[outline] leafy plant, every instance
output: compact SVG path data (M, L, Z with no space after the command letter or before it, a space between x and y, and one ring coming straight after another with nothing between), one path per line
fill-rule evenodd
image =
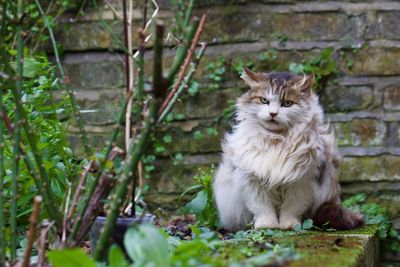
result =
M400 252L400 235L399 231L393 228L392 224L386 209L379 205L375 203L367 203L367 197L365 193L361 193L351 197L347 199L343 202L344 206L348 208L357 212L361 212L364 216L365 224L370 225L372 224L379 225L379 235L382 240L384 240L390 250Z
M175 58L167 73L162 72L162 58L164 25L159 22L155 22L153 38L154 62L152 85L153 90L144 95L144 59L145 35L149 34L148 29L143 29L138 60L139 70L135 94L128 86L132 83L127 82L128 92L117 119L117 124L124 124L124 118L130 115L142 121L136 128L138 135L131 141L127 133L127 148L125 159L119 150L114 148L120 127L117 126L103 152L91 157L88 141L74 95L60 62L59 51L52 29L56 25L55 20L69 5L67 0L52 0L43 9L39 0L24 6L24 0L12 1L2 1L0 12L0 58L1 99L0 106L1 125L0 204L1 215L0 222L0 266L5 265L7 260L11 262L17 261L17 239L25 230L31 200L34 195L41 194L46 211L39 215L55 220L55 233L62 237L61 247L76 247L84 239L95 217L106 207L108 212L106 222L94 252L95 258L99 260L108 248L109 237L125 199L128 186L136 177L135 173L151 132L155 124L163 121L191 79L207 46L202 43L200 49L196 49L205 20L205 15L200 19L192 17L192 8L186 8L184 14L186 20L180 21L182 42L177 46ZM82 160L88 168L84 170L73 156L66 137L66 131L72 112L80 131L88 160ZM51 41L60 79L55 78L55 72L45 58L37 56L36 50L47 41ZM67 89L69 102L64 98L56 102L52 92L62 86ZM32 246L27 247L28 253L24 255L24 267L28 261ZM74 185L78 171L82 178L77 189ZM28 236L29 244L34 244L35 232ZM164 143L172 142L171 136L165 136ZM128 107L130 103L138 104L131 111ZM126 123L128 131L132 128L127 118ZM75 194L70 203L70 195L74 190ZM127 64L127 73L130 73L131 65ZM166 147L159 146L159 154ZM31 229L37 229L31 220ZM178 4L183 7L184 3L180 0ZM114 252L113 258L118 256L118 252ZM6 223L3 217L10 218ZM54 16L54 7L58 8ZM17 218L23 222L17 224ZM6 231L7 240L3 237ZM144 15L143 22L148 19ZM65 213L64 219L61 210ZM96 6L96 1L91 2ZM125 18L124 24L128 25Z
M77 248L76 249L62 250L49 252L48 255L49 262L55 267L95 267L96 265L95 261L86 254L81 250Z
M223 80L224 74L226 73L227 69L226 65L227 63L225 58L221 56L222 57L219 57L214 61L209 62L206 66L205 69L207 73L207 77L210 82L207 87L211 90L218 90L220 87L220 85Z
M316 56L308 60L305 59L300 62L302 63L295 63L293 62L288 65L289 70L295 73L312 73L315 77L314 89L319 92L326 86L328 79L337 75L338 73L338 69L336 61L334 59L334 48L325 48Z
M304 220L302 224L299 224L295 226L294 231L299 232L301 232L312 229L313 227L313 223L312 219L308 219Z
M38 57L33 57L26 54L24 69L24 77L22 97L24 110L28 114L27 118L32 129L35 133L39 133L37 140L37 144L41 155L43 159L43 165L47 173L52 177L50 186L56 197L57 205L62 205L67 189L69 183L72 183L78 171L80 165L73 155L67 136L68 119L71 117L71 108L67 97L57 92L60 90L60 81L55 74L55 69L44 56ZM34 162L32 152L28 146L24 146L24 161L19 161L18 193L20 197L17 198L17 225L19 225L19 230L18 237L23 238L19 234L25 231L28 222L27 218L32 209L31 205L31 201L38 192L35 182L35 174L26 162ZM5 187L2 193L6 201L6 211L13 193L10 189L11 179L11 169L14 144L11 140L11 133L8 137L3 144L5 153L4 164L6 170L6 176L4 177ZM2 98L3 108L7 117L10 121L14 121L15 111L14 99L11 91L5 91ZM55 93L62 95L57 101L52 100ZM27 136L23 134L21 142L26 143ZM59 118L63 118L63 123Z
M197 191L192 200L184 206L183 211L186 214L192 213L196 215L196 219L198 224L214 228L218 227L219 223L218 217L218 213L215 207L213 190L212 183L215 172L215 168L213 165L209 171L199 170L199 172L194 178L197 184L187 189L181 196L181 197L189 192L193 191Z
M192 235L187 239L183 239L177 236L168 236L165 231L154 226L150 225L139 225L131 227L125 235L125 244L129 258L134 262L129 264L119 247L115 246L111 247L108 254L108 264L96 262L81 251L77 250L72 250L56 251L49 253L49 257L50 261L54 267L64 267L66 263L63 259L66 260L72 259L69 266L78 267L88 266L131 267L167 266L182 267L213 266L219 267L236 265L248 267L259 266L267 264L281 263L295 260L300 258L292 245L285 246L269 242L271 236L263 234L265 232L252 230L239 232L230 239L226 240L221 240L218 232L215 232L206 227L191 227Z
M129 256L134 262L134 266L163 266L167 267L171 265L169 246L166 240L167 236L165 232L150 225L140 225L130 228L126 233L124 239L124 244L126 249Z

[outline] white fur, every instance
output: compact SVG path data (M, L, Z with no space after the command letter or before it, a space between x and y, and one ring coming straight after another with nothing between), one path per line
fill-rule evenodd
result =
M288 229L293 227L301 222L302 218L307 212L314 213L319 206L327 201L340 203L336 165L339 158L333 134L329 132L329 126L324 121L322 110L314 93L302 99L301 103L288 107L282 107L278 95L273 95L271 90L266 90L265 98L271 101L269 105L244 102L245 95L239 99L237 105L237 115L238 123L234 128L233 133L226 135L222 146L223 152L222 161L216 173L214 184L215 198L222 224L228 229L235 230L243 229L248 224L254 220L255 229L263 227ZM271 121L270 113L276 113L275 122Z

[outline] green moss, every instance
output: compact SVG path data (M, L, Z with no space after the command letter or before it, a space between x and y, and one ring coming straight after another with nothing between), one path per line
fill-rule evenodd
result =
M311 231L301 234L295 235L288 237L275 238L274 242L284 245L291 243L296 250L296 252L300 254L301 259L290 263L290 266L357 266L364 257L369 239L376 235L377 231L377 226L366 226L359 229L350 231L330 232L323 232ZM365 235L363 236L355 236L353 235Z
M269 242L282 245L283 246L292 246L301 257L301 259L292 262L288 265L291 266L358 266L364 258L369 240L377 236L379 228L377 225L367 225L358 229L346 231L336 231L332 232L314 231L299 232L289 231L277 231L269 240Z
M337 235L365 235L374 236L378 234L379 230L379 226L377 225L366 225L362 227L357 229L345 231L339 231L331 232L332 234Z

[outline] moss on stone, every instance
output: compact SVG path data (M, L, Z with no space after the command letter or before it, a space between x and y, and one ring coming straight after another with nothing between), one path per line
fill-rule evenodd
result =
M297 252L301 255L301 259L290 263L289 266L359 266L366 256L368 243L371 239L375 238L378 231L378 226L374 225L368 225L358 229L347 231L324 232L318 231L310 231L303 233L290 236L285 236L277 238L274 238L274 242L284 245L291 243L295 248Z

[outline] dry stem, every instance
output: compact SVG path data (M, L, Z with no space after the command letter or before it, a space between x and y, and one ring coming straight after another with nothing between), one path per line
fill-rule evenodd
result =
M40 205L42 201L42 197L37 195L34 199L33 208L33 210L29 220L30 224L28 232L28 237L26 249L24 255L24 257L22 267L28 267L29 265L30 260L30 256L35 238L36 234L36 232L37 224L40 212Z
M54 222L49 223L47 220L43 222L42 223L40 233L39 244L38 255L38 259L37 266L40 267L44 266L45 258L46 247L47 239L48 232L54 224Z
M92 160L86 168L84 168L84 170L82 174L77 188L74 194L73 200L67 217L66 222L67 227L69 227L69 222L70 224L73 215L77 206L79 198L84 187L86 183L87 177L90 171L94 166L95 164L93 163L96 163Z
M173 88L164 101L161 106L159 111L159 115L161 115L175 94L185 76L185 74L188 68L191 61L192 56L199 41L202 30L203 30L206 18L206 15L203 14L194 37L191 43L191 45L179 73L178 78L175 83Z
M129 64L126 66L127 70L128 79L127 80L127 92L130 92L128 100L128 104L126 112L125 125L125 147L127 152L131 141L132 134L131 131L131 119L134 90L134 59L130 56L132 52L133 48L132 35L132 19L133 5L132 0L129 0L128 10L129 8L128 19L124 14L124 23L126 23L127 28L126 32L127 36L125 40L126 41L126 45L128 49L127 59L126 63Z

